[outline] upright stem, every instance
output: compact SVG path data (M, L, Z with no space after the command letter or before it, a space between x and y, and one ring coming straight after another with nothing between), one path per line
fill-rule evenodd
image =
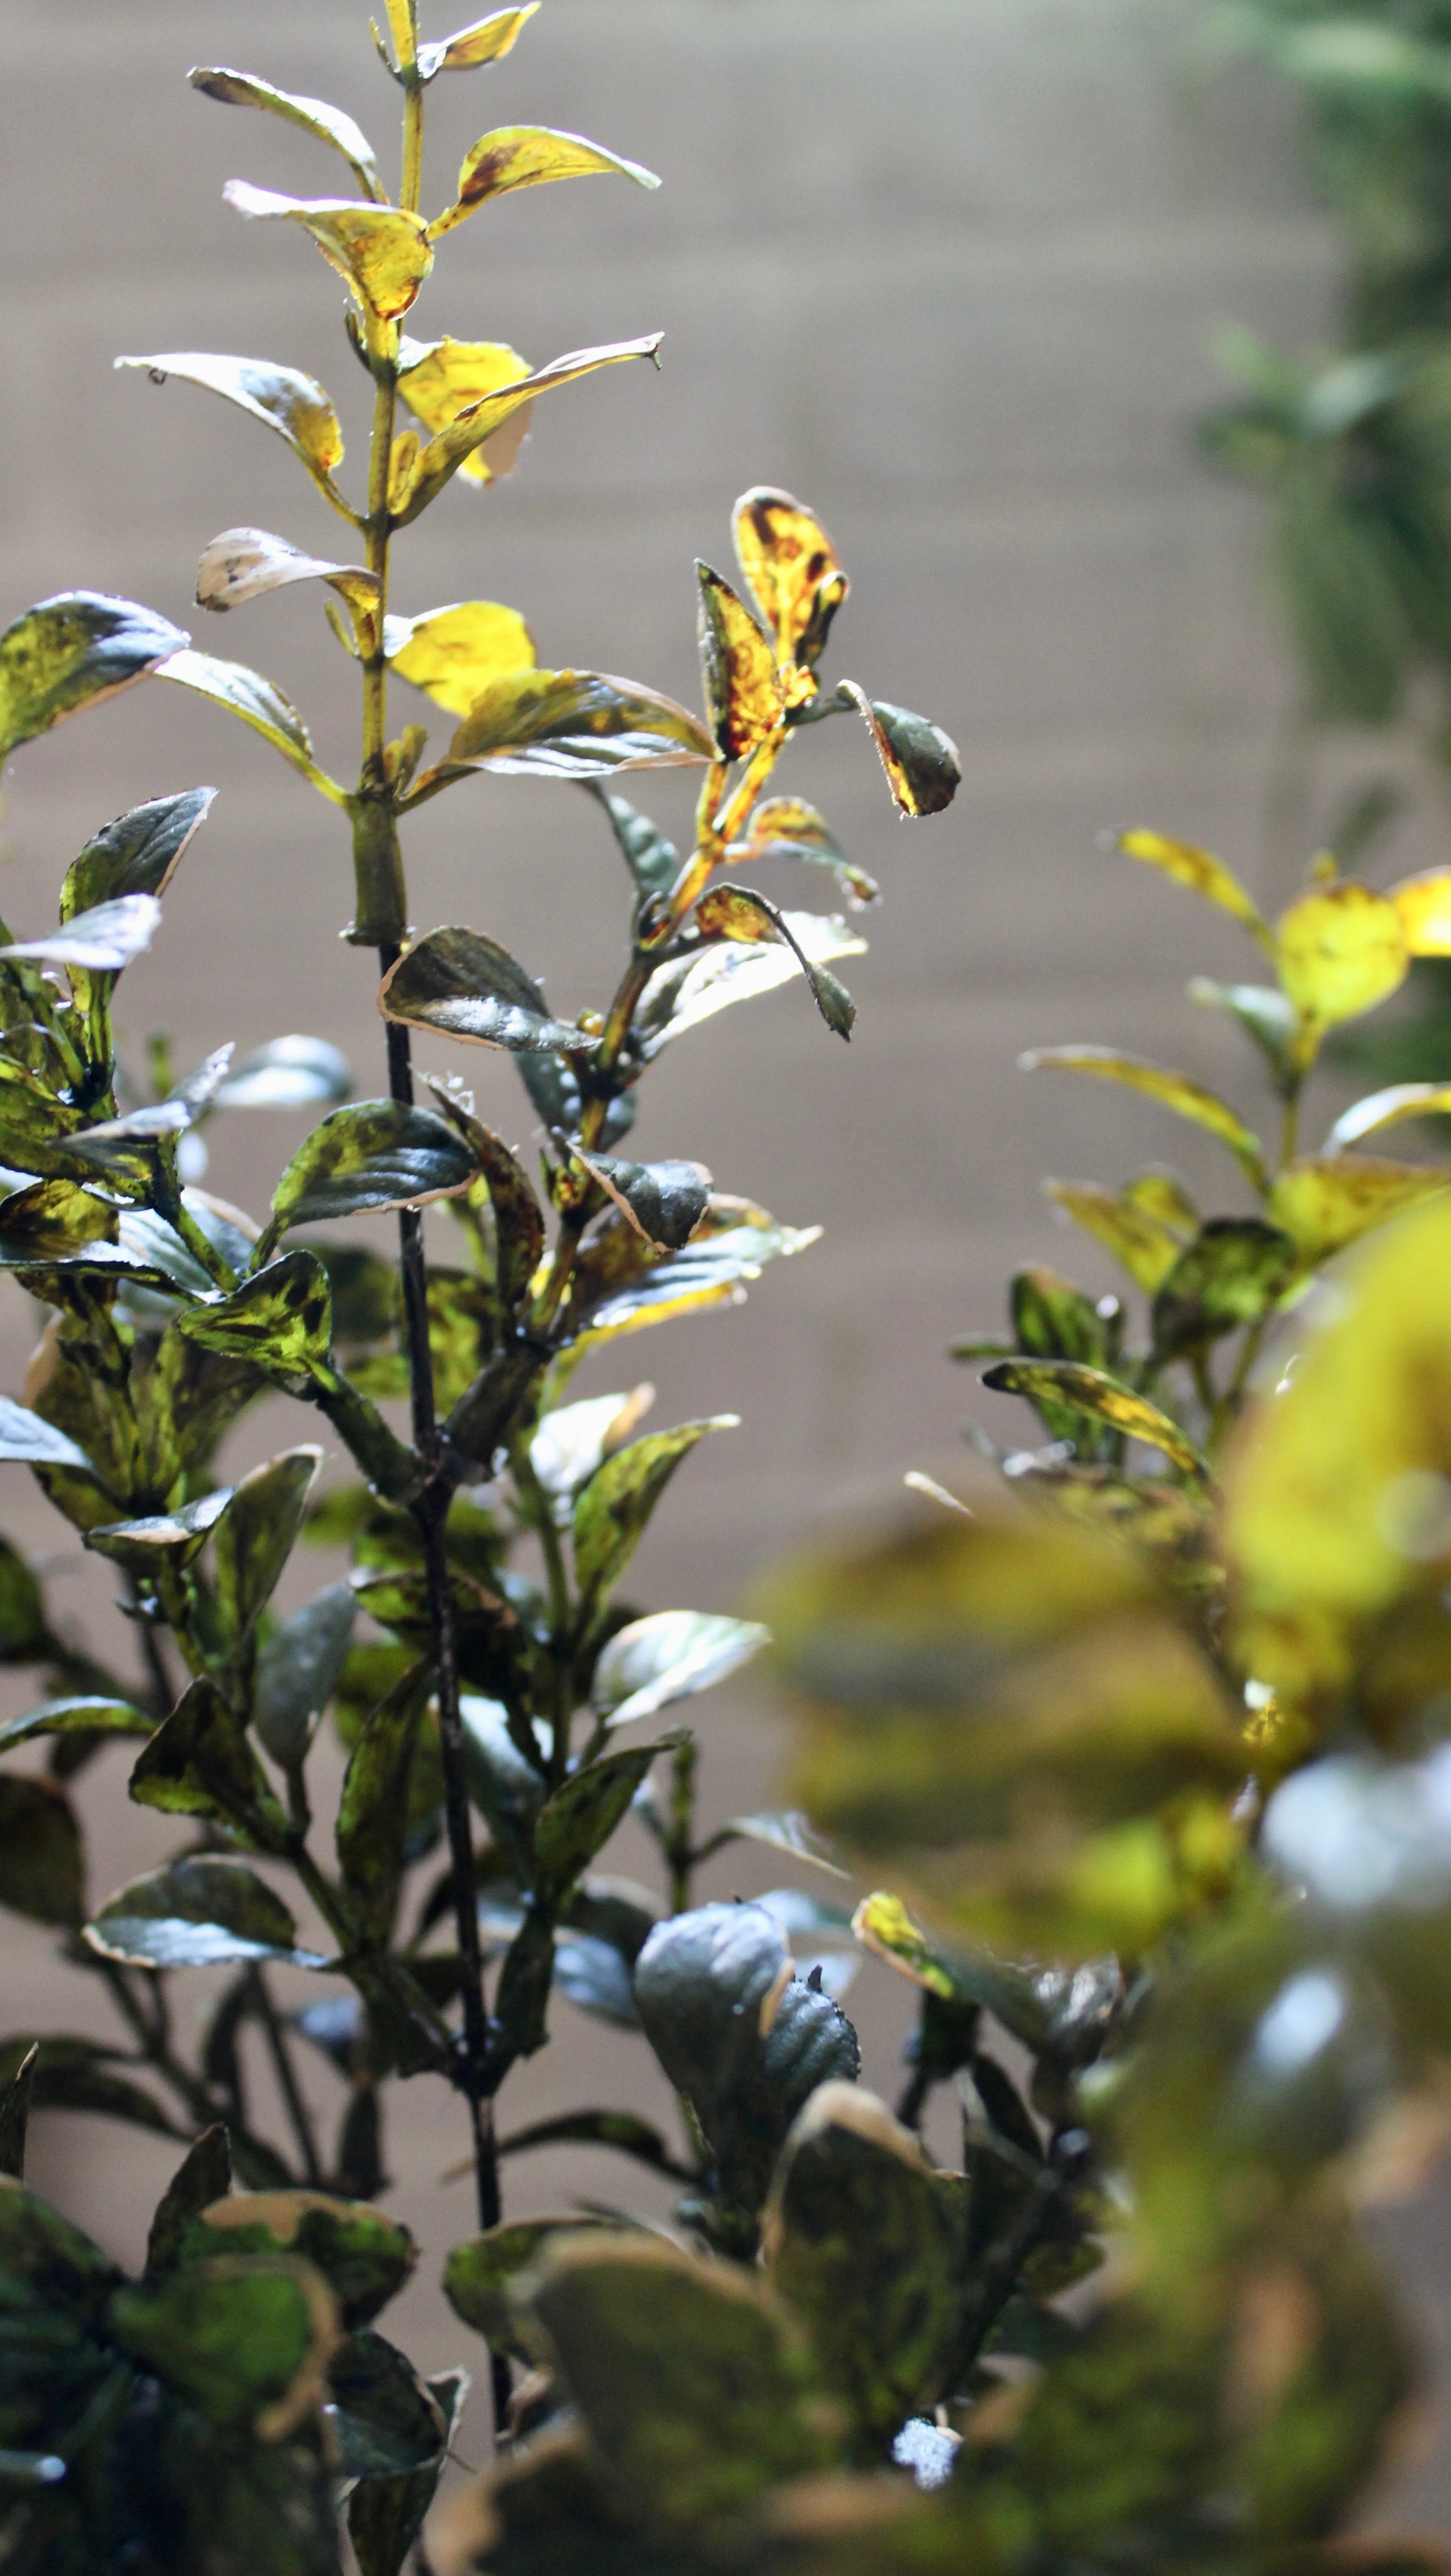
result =
M286 2040L261 1967L254 1969L251 1981L257 2015L262 2028L302 2164L304 2179L310 2187L321 2186L324 2177L311 2119L299 2085Z

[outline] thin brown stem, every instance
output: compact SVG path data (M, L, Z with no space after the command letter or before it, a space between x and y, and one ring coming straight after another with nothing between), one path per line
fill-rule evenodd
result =
M283 2101L293 2133L306 2182L314 2188L322 2185L324 2176L310 2114L299 2085L284 2032L262 1969L257 1967L250 1980L256 2017L263 2031Z

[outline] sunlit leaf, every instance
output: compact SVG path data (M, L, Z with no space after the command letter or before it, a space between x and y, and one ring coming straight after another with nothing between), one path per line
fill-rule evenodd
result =
M217 791L206 786L152 801L126 813L99 831L73 862L62 884L59 909L61 921L68 923L79 914L127 896L146 895L155 898L164 893L192 837L208 813Z
M1285 993L1306 1022L1319 1030L1373 1009L1403 982L1411 953L1394 903L1353 879L1311 887L1281 915L1276 925L1277 964Z
M1288 1165L1273 1182L1265 1210L1271 1221L1296 1241L1303 1269L1313 1269L1370 1230L1444 1190L1449 1176L1432 1168L1362 1155L1304 1158Z
M1234 917L1267 947L1272 945L1272 933L1252 898L1233 872L1210 851L1140 827L1118 834L1116 848L1130 858L1152 866L1176 884L1188 888Z
M784 910L776 918L789 939L746 947L723 943L657 968L642 996L635 1017L637 1040L647 1057L655 1055L665 1044L735 1003L753 998L791 981L805 958L816 970L844 956L865 953L866 943L839 918Z
M1276 988L1250 985L1224 985L1203 977L1194 977L1186 988L1190 999L1202 1007L1215 1008L1236 1020L1256 1045L1281 1083L1296 1073L1294 1042L1298 1015L1284 993Z
M698 633L705 701L712 732L722 757L732 761L745 757L778 729L784 717L785 699L774 650L739 596L708 564L696 562L699 591Z
M204 1348L283 1374L306 1377L328 1364L331 1336L331 1301L327 1273L315 1254L299 1249L265 1265L228 1297L212 1306L188 1310L178 1318L178 1330Z
M591 1689L591 1705L614 1728L631 1724L709 1688L738 1669L769 1642L769 1632L758 1623L691 1611L664 1611L631 1622L610 1637L596 1663Z
M388 618L385 630L385 649L396 672L456 716L466 717L483 691L502 678L534 669L537 657L531 632L519 612L492 602L473 601L430 611L414 619Z
M1267 1186L1261 1143L1227 1104L1189 1077L1100 1045L1078 1045L1030 1050L1017 1059L1022 1070L1066 1070L1121 1083L1201 1126L1230 1148L1258 1191Z
M1387 890L1387 899L1396 910L1409 953L1414 957L1451 955L1451 869L1433 869L1400 881Z
M295 1920L282 1900L246 1863L228 1858L192 1854L133 1881L109 1898L85 1929L85 1940L100 1956L132 1966L157 1968L229 1965L275 1958L313 1969L324 1963L317 1954L299 1947Z
M0 759L82 708L118 693L188 645L188 635L154 612L129 601L90 592L59 594L26 611L0 634Z
M436 436L471 407L531 376L529 363L507 344L459 342L447 337L431 345L405 338L400 349L399 392L430 434ZM481 445L467 455L459 469L465 480L482 487L513 470L532 417L532 397L508 413ZM532 654L515 667L526 667Z
M824 866L833 873L844 896L852 905L863 906L879 900L880 888L871 877L844 856L825 821L813 806L798 798L781 797L764 800L753 809L745 837L729 845L726 858L737 864L782 860L801 860Z
M0 1753L39 1737L107 1735L142 1737L152 1734L156 1721L123 1699L81 1695L47 1701L38 1708L0 1724Z
M571 382L603 366L641 356L655 361L663 334L654 333L632 341L603 345L565 354L533 374L508 380L463 407L437 431L419 456L405 488L390 505L398 526L410 524L468 459L481 450L510 417L539 394ZM469 344L470 358L479 358L477 345Z
M133 1572L153 1581L165 1564L183 1571L197 1560L230 1502L233 1489L224 1486L170 1512L143 1516L93 1528L86 1533L87 1545Z
M432 1110L383 1100L349 1103L331 1112L311 1133L285 1170L273 1196L271 1221L263 1241L269 1250L280 1232L304 1224L422 1204L460 1193L474 1177L474 1160L452 1126Z
M477 1043L513 1050L593 1052L599 1041L550 1015L538 986L506 951L484 935L462 928L443 928L428 934L407 950L383 980L378 1000L385 1017Z
M961 760L955 744L940 728L915 713L884 702L871 701L855 682L843 681L839 692L857 706L871 734L899 812L912 818L936 814L950 805L961 780Z
M1046 1195L1108 1251L1138 1285L1152 1294L1172 1269L1183 1248L1183 1236L1163 1216L1143 1206L1125 1192L1117 1195L1093 1184L1048 1180L1043 1184ZM959 1355L974 1356L969 1349Z
M482 689L449 746L448 764L487 767L510 774L587 778L626 769L704 763L715 757L712 739L696 717L662 694L600 673L565 671L529 671L497 679Z
M212 1098L216 1109L296 1109L345 1099L352 1086L350 1068L340 1050L325 1040L302 1035L287 1035L268 1042L227 1073Z
M441 71L458 71L497 61L509 53L526 23L536 12L541 0L525 0L525 5L502 9L457 31L451 37L418 47L417 64L420 78L427 83Z
M371 145L353 118L324 101L287 93L256 77L220 67L193 69L189 75L192 86L221 103L257 107L278 116L338 150L348 161L365 193L376 201L387 202Z
M314 782L319 775L313 764L311 741L303 719L274 685L248 667L189 650L175 652L158 667L157 676L179 683L239 717Z
M426 228L431 243L465 220L478 206L502 194L541 183L597 173L620 173L648 189L658 188L660 180L649 171L575 135L537 127L520 126L497 129L485 135L469 150L460 169L456 202Z
M739 1426L739 1416L722 1415L692 1422L634 1441L607 1457L581 1493L573 1517L575 1575L583 1603L591 1613L616 1583L634 1551L665 1488L683 1458L710 1432Z
M694 916L697 927L709 937L749 946L780 940L790 949L805 976L821 1015L833 1032L849 1041L856 1014L855 1002L836 978L797 942L787 916L755 890L716 881L700 898Z
M1389 1087L1357 1101L1336 1120L1326 1139L1325 1152L1332 1155L1391 1125L1410 1118L1451 1112L1451 1085L1428 1082L1408 1082Z
M7 1397L0 1396L0 1461L15 1461L36 1466L88 1468L90 1463L76 1443L37 1414Z
M303 580L321 580L341 595L361 621L377 609L378 585L376 577L365 570L313 556L266 531L248 526L225 530L210 542L199 561L196 589L197 605L222 613L267 592Z
M617 1290L608 1284L591 1290L588 1271L577 1277L575 1299L581 1336L587 1346L706 1307L738 1302L767 1261L799 1252L818 1239L820 1229L796 1229L779 1225L752 1212L749 1220L697 1240Z
M1184 1433L1160 1408L1100 1370L1069 1361L1013 1359L996 1364L984 1373L983 1382L991 1390L1022 1395L1034 1401L1042 1397L1071 1405L1074 1410L1090 1415L1123 1437L1140 1440L1162 1451L1183 1473L1203 1477L1208 1475L1207 1465Z
M0 947L0 958L24 958L96 972L118 972L149 946L161 919L161 907L154 897L143 893L124 894L71 916L61 929L35 940Z
M234 179L223 190L225 201L247 219L293 219L310 232L332 267L345 279L359 304L383 320L395 320L410 309L434 262L428 230L421 217L400 209L334 199L302 201Z
M689 1243L706 1212L711 1197L712 1176L703 1164L681 1161L640 1164L576 1149L575 1160L597 1181L634 1229L658 1250L677 1251Z
M746 583L776 641L778 658L783 665L799 663L813 670L823 648L833 614L847 595L848 585L830 538L811 512L784 491L755 486L734 504L733 531L738 561Z
M329 396L317 381L297 370L268 361L192 351L118 357L116 367L145 369L157 385L171 376L216 392L282 435L316 477L327 478L342 460L344 449L341 427Z

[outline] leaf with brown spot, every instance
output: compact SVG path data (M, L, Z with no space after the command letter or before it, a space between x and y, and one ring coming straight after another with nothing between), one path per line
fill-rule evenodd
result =
M500 10L455 32L451 37L418 47L417 64L420 79L426 84L443 71L459 71L499 61L510 52L520 33L539 7L541 0L525 0L525 5Z
M338 199L300 200L234 179L223 190L225 201L248 220L294 220L310 233L330 265L345 279L358 304L382 320L396 320L409 310L433 264L433 254L424 220L405 210Z
M196 590L197 605L222 613L275 589L304 580L322 580L345 600L358 630L377 606L378 578L364 569L314 557L269 532L247 526L223 530L205 549L199 561Z
M483 136L468 152L460 169L457 201L427 227L429 241L434 242L468 218L480 205L503 194L539 184L584 175L618 173L653 191L662 183L653 173L576 135L538 127L520 126L497 129Z
M805 661L813 669L825 642L830 617L847 594L847 582L831 539L813 514L784 490L754 486L736 502L733 513L735 547L742 574L775 639L778 659L783 666ZM826 585L831 605L824 609L818 597Z
M851 996L826 967L812 958L796 937L786 916L756 890L718 883L710 887L696 906L695 923L707 936L749 946L779 940L790 949L805 976L821 1016L835 1033L849 1041L857 1010Z
M781 726L786 702L771 645L733 588L707 564L697 560L696 569L700 593L698 632L707 713L721 755L730 762L747 756Z

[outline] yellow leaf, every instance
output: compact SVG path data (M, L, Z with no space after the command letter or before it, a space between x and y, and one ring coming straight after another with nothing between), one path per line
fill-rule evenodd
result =
M327 475L342 461L344 447L340 424L330 399L321 385L300 371L265 361L184 350L147 356L120 356L115 361L116 367L145 369L157 385L171 375L218 393L283 436L315 474Z
M1284 991L1310 1029L1319 1030L1360 1015L1386 998L1404 979L1411 954L1395 904L1358 881L1349 879L1311 888L1282 914L1276 927L1278 971Z
M1192 890L1239 920L1266 947L1272 946L1272 933L1251 896L1230 869L1210 851L1137 827L1119 834L1116 848L1130 858L1154 867L1175 883Z
M386 647L393 669L451 713L465 717L482 691L501 677L535 668L536 650L528 627L520 613L498 603L475 601L440 608L413 619L387 619Z
M368 198L386 205L387 197L379 177L375 155L364 133L350 116L321 100L280 91L264 80L223 67L200 67L188 74L192 86L221 103L253 106L278 116L337 149L352 167Z
M1328 1158L1306 1158L1290 1165L1277 1177L1268 1196L1267 1215L1296 1241L1303 1270L1313 1269L1369 1231L1446 1188L1449 1176L1427 1167L1358 1155Z
M661 184L655 174L572 133L522 126L495 130L482 137L467 154L460 169L457 201L428 226L428 239L435 241L464 221L479 205L502 194L551 181L593 174L619 173L652 190Z
M1021 1070L1067 1070L1117 1082L1136 1090L1214 1134L1236 1155L1257 1191L1266 1188L1266 1175L1260 1142L1227 1104L1189 1077L1108 1048L1093 1044L1031 1050L1018 1059Z
M588 778L619 768L706 763L714 756L714 744L699 719L664 695L634 683L593 672L539 670L503 677L485 685L449 746L449 762L487 764L504 771Z
M331 199L301 201L233 179L225 187L224 199L247 219L289 219L308 229L331 265L344 277L358 302L382 320L394 320L410 309L434 261L423 219L405 210Z
M776 640L778 659L786 666L806 657L813 668L825 640L825 630L849 588L832 542L813 514L785 491L756 486L735 503L733 524L736 551L742 574Z
M507 383L466 407L433 436L419 458L410 486L393 507L398 526L410 524L468 459L477 453L522 406L531 403L536 395L573 381L604 366L640 356L656 360L663 335L657 332L630 342L603 345L565 354L534 374Z
M507 344L469 344L446 337L432 346L405 341L400 358L399 392L431 435L447 427L464 411L485 398L529 376L529 363ZM466 457L459 470L469 480L485 486L499 473L511 470L528 424L529 410L527 405L511 413L485 446Z
M852 1918L852 1931L860 1944L917 1985L947 2000L957 1992L951 1972L941 1961L898 1897L886 1891L876 1891L861 1901Z
M1389 888L1387 898L1396 909L1411 956L1451 956L1451 870L1437 869L1415 875Z
M696 561L700 594L698 631L707 713L723 758L742 759L779 729L784 719L784 697L772 647L733 588L706 563Z
M1184 1472L1207 1481L1209 1467L1182 1430L1159 1407L1097 1368L1073 1361L1015 1358L998 1363L984 1372L982 1383L991 1390L1022 1395L1032 1401L1042 1398L1086 1412L1121 1435L1157 1448Z
M1183 1247L1179 1236L1153 1212L1094 1184L1049 1180L1043 1184L1046 1194L1112 1255L1136 1285L1153 1295L1174 1266Z
M419 47L418 68L422 81L431 81L441 70L456 71L483 65L503 58L509 53L526 23L535 15L541 0L525 0L525 5L503 9L454 33L451 37Z
M1326 1154L1333 1154L1390 1125L1412 1117L1451 1113L1451 1085L1422 1082L1412 1082L1391 1086L1357 1101L1336 1120L1326 1140Z

